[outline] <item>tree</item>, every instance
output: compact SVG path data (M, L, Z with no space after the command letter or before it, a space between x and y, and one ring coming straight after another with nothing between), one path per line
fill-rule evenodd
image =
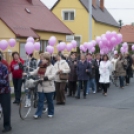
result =
M134 22L132 22L131 25L134 26Z

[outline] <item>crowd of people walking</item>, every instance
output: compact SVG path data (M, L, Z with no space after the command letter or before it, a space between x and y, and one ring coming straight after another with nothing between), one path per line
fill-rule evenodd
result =
M38 60L33 57L33 54L27 56L27 60L24 61L20 56L18 52L13 52L12 55L13 59L9 66L4 59L2 52L0 52L0 102L1 106L0 108L0 112L3 111L4 122L3 125L4 129L3 132L7 132L11 130L11 108L10 87L8 75L11 73L13 82L14 90L15 97L13 103L19 105L21 100L22 87L22 83L23 85L24 91L27 92L27 97L25 107L31 106L30 97L30 93L28 93L28 89L26 85L27 79L27 75L30 75L33 80L39 80L34 88L36 89L38 98L38 104L37 109L34 115L34 118L37 119L41 117L43 112L44 106L44 101L47 100L48 117L51 118L54 116L54 99L57 105L66 105L66 92L68 97L73 97L77 99L81 99L82 94L84 99L86 99L86 96L92 92L94 94L102 92L103 96L107 96L108 90L110 86L110 78L113 73L116 81L120 80L119 81L120 85L116 84L118 86L122 89L127 85L128 86L130 82L131 77L133 77L134 62L134 58L128 54L116 54L112 57L105 55L87 53L87 54L83 53L79 55L73 52L67 57L60 53L56 54L55 56L51 56L48 52L40 53L40 59ZM83 89L83 94L80 93Z

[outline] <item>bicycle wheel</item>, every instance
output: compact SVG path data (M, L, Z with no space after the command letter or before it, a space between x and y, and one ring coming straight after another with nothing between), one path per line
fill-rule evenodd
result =
M32 90L29 92L30 96L30 100L29 98L30 102L29 101L30 105L29 107L25 107L26 102L28 98L28 94L24 93L22 93L21 100L19 107L19 114L21 119L23 120L27 118L30 113L32 109L34 100L33 99L33 91Z

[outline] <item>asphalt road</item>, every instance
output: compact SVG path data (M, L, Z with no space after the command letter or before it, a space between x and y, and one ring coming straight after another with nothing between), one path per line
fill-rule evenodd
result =
M23 121L20 118L18 112L18 106L14 105L12 105L12 123L13 131L8 133L11 134L134 134L134 80L132 80L131 84L123 89L117 88L113 86L112 85L108 91L108 96L104 97L101 93L97 94L91 94L87 96L87 99L83 99L77 100L73 98L67 98L67 104L64 106L55 106L55 115L53 119L50 119L46 117L48 116L44 114L41 119L37 120L33 119L34 110L27 120ZM2 121L0 121L0 131L2 128Z

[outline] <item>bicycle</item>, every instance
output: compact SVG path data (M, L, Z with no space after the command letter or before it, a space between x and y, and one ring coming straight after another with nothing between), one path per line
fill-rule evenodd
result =
M110 78L113 84L117 87L118 87L118 86L117 82L118 78L115 73L116 72L112 72L112 76L111 74Z
M36 87L39 80L37 80L27 79L26 82L27 82L25 87L25 84L23 89L27 89L28 90L23 90L21 97L21 99L19 107L19 114L21 119L24 120L27 118L30 113L32 109L33 108L37 108L37 104L38 100L37 92L35 87ZM25 105L28 97L29 95L30 105L29 107L25 107ZM27 84L27 83L31 83L32 84Z

